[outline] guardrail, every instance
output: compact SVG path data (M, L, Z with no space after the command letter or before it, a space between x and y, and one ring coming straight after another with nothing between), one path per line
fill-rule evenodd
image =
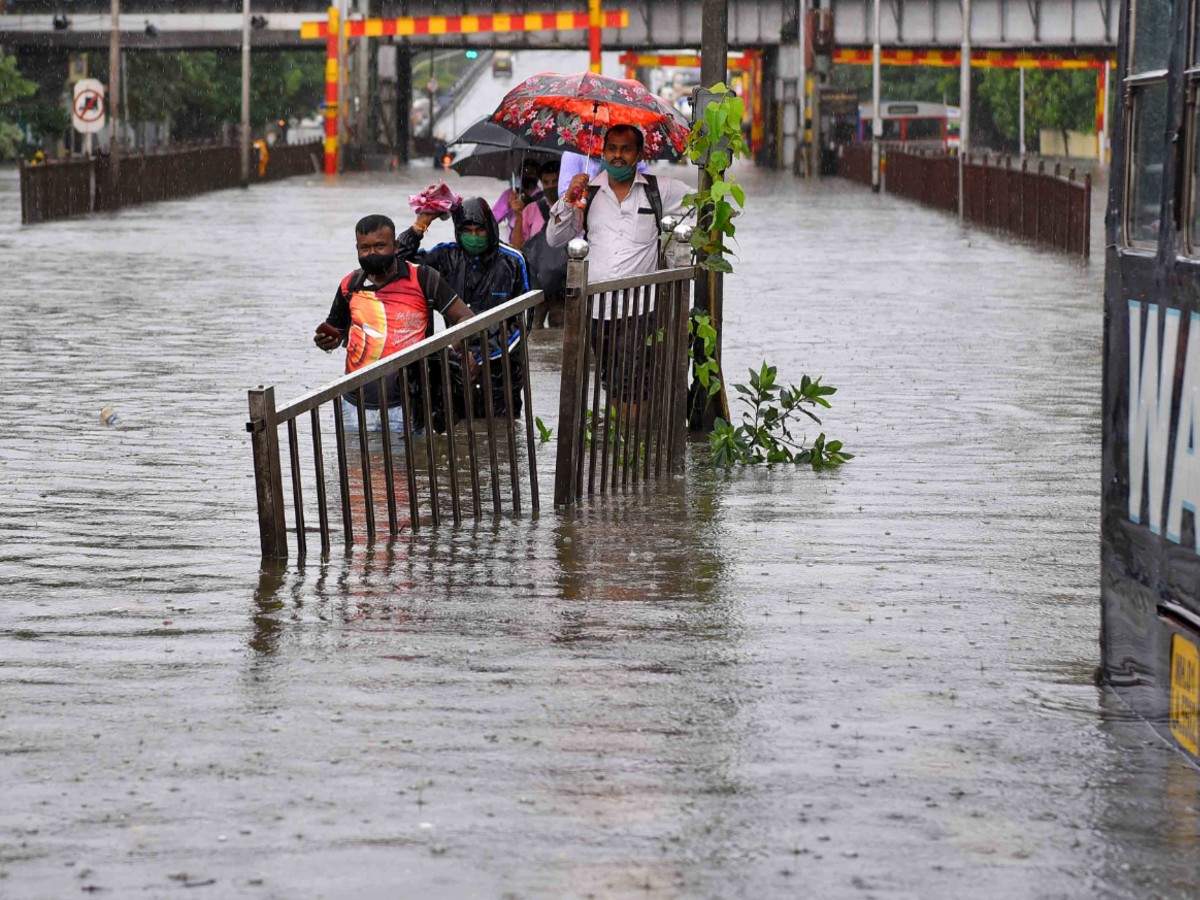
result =
M113 178L111 157L103 156L20 165L22 224L32 224L161 200L174 199L240 185L240 149L233 145L206 145L171 149L159 152L121 156L117 166L117 177ZM267 165L262 175L252 159L251 182L269 181L319 171L320 140L296 145L277 145L269 149Z
M475 519L481 518L489 494L491 516L522 513L522 487L527 485L532 513L541 511L525 313L546 301L542 291L533 291L461 323L277 408L272 386L247 392L261 547L265 558L287 558L291 530L299 557L308 554L306 481L316 497L317 526L323 555L329 553L332 541L324 441L330 406L335 440L342 539L348 549L363 532L370 543L379 535L376 484L384 481L388 534L463 520L467 504ZM686 446L689 324L697 267L681 266L643 275L594 283L587 282L587 242L576 239L569 244L554 496L555 507L570 507L586 495L605 494L677 473L682 469ZM482 354L482 383L500 391L503 410L496 410L492 391L482 389L482 418L474 413L480 401L468 402L465 379L453 380L451 352L461 360L490 333L500 350ZM678 226L667 243L667 258L690 257L690 227ZM342 400L352 396L357 412L357 449L348 448ZM374 452L364 411L369 389L377 395L379 436ZM279 428L286 428L291 504L284 489ZM514 398L519 389L524 409L524 454L520 454ZM392 437L397 430L403 437L403 463L398 465ZM521 327L522 337L510 354L509 339L511 327ZM306 419L311 452L305 452L300 428ZM398 492L396 470L402 472L403 490ZM456 399L466 414L455 417Z
M281 559L288 556L287 525L278 429L286 426L291 490L291 519L298 556L307 554L306 515L298 422L307 414L319 533L323 554L330 551L331 539L321 407L332 407L343 539L347 547L355 543L357 517L370 543L378 536L373 458L368 433L366 387L377 391L382 465L388 533L397 535L405 524L414 531L422 526L423 516L436 527L447 512L457 525L463 518L464 473L470 487L469 508L476 519L483 516L483 490L490 492L493 516L503 513L501 460L507 463L511 512L520 515L522 475L528 475L530 509L536 514L540 506L524 312L544 302L543 292L534 290L428 338L277 408L272 387L249 390L248 402L262 556ZM498 338L500 372L497 378L490 352L481 352L485 448L478 447L474 391L467 378L453 384L451 352L462 360L477 347L488 347L488 335ZM522 386L525 426L525 472L518 455L514 406L514 381L509 344L511 327L523 332L515 350L524 376ZM349 395L357 407L359 464L353 492L342 401ZM392 418L398 409L403 439L405 494L397 496ZM498 437L492 385L503 389L503 445ZM468 460L460 459L458 425L463 425ZM465 415L460 424L453 410L460 398ZM398 505L406 499L409 518L401 520ZM414 445L419 437L424 445L423 461ZM444 418L436 424L434 406ZM486 470L481 462L483 448L487 455ZM424 502L421 497L421 482L426 485Z
M1013 234L1033 242L1086 257L1090 256L1091 176L1086 174L1078 181L1074 167L1065 171L1057 162L1050 171L1040 159L1034 169L1026 159L1014 167L1012 156L968 155L964 165L964 218L978 225ZM958 157L941 152L924 151L913 148L884 147L883 155L883 190L938 209L953 212L958 210ZM870 184L870 146L864 144L845 147L839 163L839 175Z
M681 470L684 456L687 414L689 321L697 268L690 266L669 269L646 275L591 283L587 281L587 243L578 239L569 245L555 484L555 506L568 506L588 495L603 494Z

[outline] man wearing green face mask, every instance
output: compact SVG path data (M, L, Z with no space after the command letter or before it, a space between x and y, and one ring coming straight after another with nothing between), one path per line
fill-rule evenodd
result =
M397 238L398 257L434 268L475 314L483 313L530 290L524 259L518 251L500 241L498 224L488 203L480 197L465 198L451 213L455 231L455 241L436 244L430 251L419 250L422 239L434 216L419 213L414 224ZM509 407L503 387L500 342L502 338L498 325L489 336L489 356L491 360L493 407L495 415L502 415ZM508 321L508 338L513 394L512 409L514 416L520 412L524 373L514 349L523 336L519 320L515 318ZM484 416L482 392L476 392L474 415Z

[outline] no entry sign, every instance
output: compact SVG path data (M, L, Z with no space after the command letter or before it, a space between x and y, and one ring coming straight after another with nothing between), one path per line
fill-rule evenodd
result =
M94 133L103 130L106 118L105 87L100 81L91 78L78 80L74 86L72 108L72 119L75 130L81 133Z

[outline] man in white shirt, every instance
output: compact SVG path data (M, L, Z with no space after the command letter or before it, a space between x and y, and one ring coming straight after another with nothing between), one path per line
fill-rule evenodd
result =
M652 178L661 199L661 215L673 215L681 213L683 197L693 189L679 179L637 173L636 167L642 153L643 136L635 126L615 124L606 133L602 157L604 170L592 178L582 173L574 176L565 191L560 190L559 200L551 207L551 216L546 228L547 244L561 247L575 237L585 236L589 242L589 280L596 281L654 272L658 269L659 225L648 191ZM576 202L591 197L587 210L575 207Z
M604 170L592 178L582 173L573 177L550 211L550 219L545 228L547 244L560 247L579 235L589 240L588 279L595 282L658 271L660 218L664 215L681 213L683 199L692 188L677 179L639 173L636 166L643 152L643 136L636 127L616 124L607 131L602 155ZM644 326L635 328L633 315L621 320L616 309L602 307L591 330L591 340L599 358L602 383L612 391L620 404L638 404L650 380L639 377L638 366L645 366L645 359L636 366L625 365L610 385L609 358L625 358L628 352L650 356L646 341L641 347L633 347L633 334L653 334L653 301L648 299ZM617 348L614 355L608 350L615 341ZM575 205L586 200L585 209Z

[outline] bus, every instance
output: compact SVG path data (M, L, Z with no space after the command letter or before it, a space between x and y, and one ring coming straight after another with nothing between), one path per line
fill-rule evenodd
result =
M1101 530L1102 675L1116 693L1194 761L1200 760L1200 422L1200 120L1195 107L1200 90L1200 0L1170 4L1157 0L1130 0L1122 5L1117 69L1124 101L1116 104L1106 227L1106 251Z
M881 101L883 126L882 140L940 149L952 149L958 146L960 113L958 108L938 103L911 101ZM873 103L859 104L856 142L863 143L872 141Z

